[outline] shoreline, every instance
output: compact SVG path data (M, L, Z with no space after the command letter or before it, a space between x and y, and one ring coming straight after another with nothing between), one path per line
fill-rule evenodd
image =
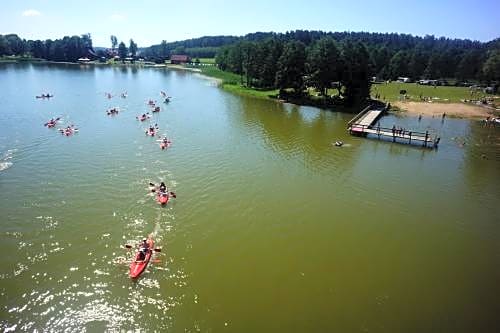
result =
M85 63L64 61L57 61L49 60L34 58L23 58L13 59L15 58L10 59L8 58L4 59L0 58L0 63L18 63L47 64L60 64L69 65L92 66L106 66L129 67L137 67L162 68L167 67L167 64L142 63L138 62L133 63L129 63L113 62L115 63L89 62Z
M457 118L478 119L484 119L488 117L494 116L500 112L500 111L495 109L476 105L469 105L462 103L435 103L415 102L411 101L409 102L394 102L392 105L402 110L402 112L413 116L417 116L421 115L425 117L442 117L444 113L449 117Z
M222 72L220 73L212 73L201 68L194 68L183 65L169 64L148 64L128 63L106 63L92 62L88 63L68 62L60 62L41 59L1 59L0 63L24 63L47 64L58 64L87 66L109 66L143 68L167 68L167 69L188 71L207 79L212 80L219 87L226 91L239 95L282 103L289 103L300 106L301 105L311 106L338 112L348 112L345 106L339 105L335 107L331 106L323 106L312 103L295 103L292 101L283 100L275 98L276 90L260 90L239 85L231 80L228 82L225 75L233 75L233 73ZM394 101L391 105L402 111L393 110L392 112L398 112L413 116L434 117L442 117L443 113L448 117L472 119L484 119L488 117L500 115L500 110L490 107L460 103L437 102L431 103L412 101Z

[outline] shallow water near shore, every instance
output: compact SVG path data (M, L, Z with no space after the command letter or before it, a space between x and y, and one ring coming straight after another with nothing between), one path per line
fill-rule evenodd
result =
M442 138L438 150L350 136L345 128L352 115L233 95L218 88L212 81L189 72L150 68L119 68L42 64L0 64L0 241L3 257L0 278L0 329L22 331L109 331L128 330L187 332L472 332L494 332L499 330L500 232L500 128L486 127L479 121L389 115L379 120L382 127L398 126L417 131L431 130ZM133 255L123 245L135 243L151 232L162 250L137 282L128 278L128 265ZM161 208L147 188L149 182L164 181L178 197ZM163 89L173 100L145 123L135 117L148 111L147 100L160 100ZM143 133L147 125L156 123L174 144L163 152L156 141ZM75 124L80 132L68 137L42 125L53 117L61 117L58 127ZM119 115L108 117L105 110L119 106ZM54 93L53 99L35 99L35 94ZM332 146L337 139L346 142L342 148ZM119 94L126 91L129 97L122 99Z

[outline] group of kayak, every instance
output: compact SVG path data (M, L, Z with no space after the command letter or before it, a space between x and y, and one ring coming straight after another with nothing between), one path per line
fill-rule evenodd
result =
M68 126L60 128L58 130L62 135L69 136L73 135L76 132L78 132L78 128L74 125L72 124ZM47 122L43 125L46 126L48 128L53 128L57 125L58 121L62 118L59 117L57 118L52 118Z
M106 91L105 96L109 99L113 98L113 95L111 93L107 92ZM120 97L123 98L127 98L128 96L127 92L124 92L120 94Z
M156 113L156 112L160 112L161 110L160 106L157 106L155 101L151 100L150 101L149 99L148 104L151 108L151 112Z
M151 259L154 251L159 253L162 249L154 248L154 242L153 235L151 234L136 246L137 250L130 264L129 269L129 275L131 279L136 279L143 273ZM176 194L168 189L166 185L163 181L158 186L154 183L150 182L149 184L151 192L156 193L156 198L157 202L161 205L165 205L169 202L170 198L176 198ZM132 245L126 245L126 248L132 248Z
M144 131L147 136L155 137L158 133L159 128L157 123L156 125L151 125ZM161 149L164 150L172 145L172 141L165 136L158 140ZM147 105L151 107L151 112L154 113L160 112L161 110L160 106L157 106L155 100L149 99ZM136 117L136 119L142 122L150 118L150 112L146 112L141 115ZM159 93L164 97L166 102L171 100L163 90Z
M161 250L153 247L155 244L152 233L136 246L136 252L130 264L129 271L130 278L137 279L145 270L155 251L159 252ZM168 189L165 183L162 182L158 185L154 183L150 182L149 187L150 192L154 193L155 200L162 206L167 205L172 198L176 198L176 194ZM153 113L160 112L161 108L156 105L156 101L152 100L148 100L147 105L151 107L150 111L136 117L136 119L142 122L148 120L151 116L150 112ZM157 123L155 123L146 128L145 135L153 137L157 136L160 129ZM162 150L171 146L172 143L165 135L157 140ZM164 102L167 103L171 100L162 90L161 94L164 98ZM108 115L114 114L118 114L118 108L108 110ZM132 248L132 246L127 245L126 248Z
M155 243L153 238L153 234L149 234L148 238L144 238L140 243L136 245L136 252L130 264L129 269L129 277L133 279L137 279L145 270L152 257L154 252L159 252L162 250L154 247ZM170 198L176 198L176 194L168 189L166 185L163 181L158 186L154 183L150 182L149 184L151 192L156 193L156 198L157 202L161 205L165 205L169 202ZM126 245L125 247L131 249L134 247L130 245Z

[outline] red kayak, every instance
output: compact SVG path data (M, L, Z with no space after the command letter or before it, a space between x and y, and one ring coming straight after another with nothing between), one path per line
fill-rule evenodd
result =
M147 266L151 258L153 251L154 246L154 242L150 235L150 237L146 240L149 246L146 253L144 258L142 258L141 250L137 251L133 261L131 262L130 267L129 276L133 279L137 278L140 276Z
M162 205L166 205L168 203L169 199L169 195L166 193L158 193L157 195L157 199L158 203Z
M170 147L171 143L170 141L166 142L161 142L160 144L160 148L163 150Z

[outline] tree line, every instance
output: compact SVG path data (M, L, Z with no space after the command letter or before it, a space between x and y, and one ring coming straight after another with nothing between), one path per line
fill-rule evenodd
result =
M228 45L236 42L241 38L234 36L206 36L198 38L190 39L182 41L170 42L163 40L160 44L151 46L143 50L142 54L143 56L152 60L157 60L162 61L169 58L171 54L184 54L194 58L214 58L218 50L221 46Z
M276 37L273 37L258 41L240 41L232 45L221 48L216 57L216 62L220 69L240 74L242 84L252 87L268 89L278 88L281 96L291 93L296 96L302 95L306 87L315 87L322 96L328 96L328 89L334 88L345 101L350 102L368 97L370 88L370 68L368 51L363 43L349 40L339 43L329 37L322 37L308 46L300 40L283 40Z
M138 46L133 39L130 39L128 48L123 41L118 42L117 36L111 35L110 38L112 48L111 49L111 55L100 49L96 54L100 57L104 57L106 58L114 55L115 50L117 50L117 54L122 61L129 56L134 59L137 55L138 50Z
M80 58L93 54L92 40L90 34L84 34L80 36L66 36L61 39L51 40L52 39L43 40L29 40L21 39L17 34L10 34L6 35L0 35L0 57L5 55L28 56L54 61L60 61L75 62Z
M258 88L276 88L283 90L290 87L296 94L300 94L306 87L314 87L325 97L329 88L336 88L340 96L350 100L368 97L371 77L383 80L407 77L415 80L423 78L438 79L476 80L491 83L500 82L500 39L485 43L467 40L440 38L432 36L419 37L403 34L355 33L327 33L319 31L304 31L300 30L283 34L267 33L248 34L235 43L221 47L216 55L216 62L221 69L240 74L242 84Z

